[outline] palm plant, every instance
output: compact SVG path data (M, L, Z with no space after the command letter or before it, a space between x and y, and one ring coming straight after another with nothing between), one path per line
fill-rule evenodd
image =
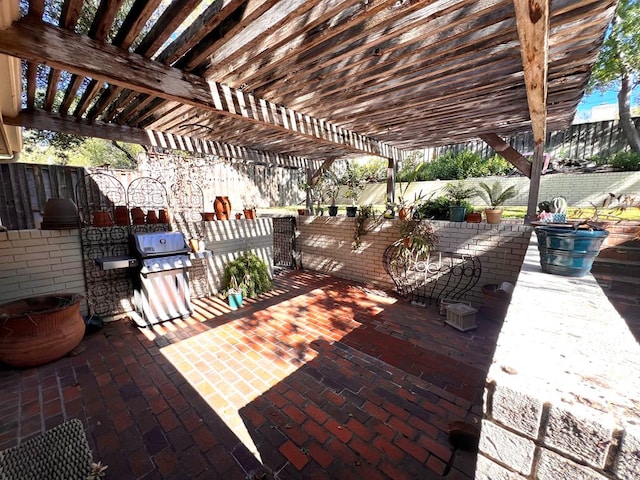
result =
M489 205L491 209L496 209L510 199L516 196L518 193L513 185L505 189L503 189L499 181L495 181L491 186L484 182L479 183L480 190L476 193Z

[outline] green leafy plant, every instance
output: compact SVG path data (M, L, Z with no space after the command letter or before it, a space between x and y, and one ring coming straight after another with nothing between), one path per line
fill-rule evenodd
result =
M618 152L613 155L609 158L608 163L613 167L618 170L627 171L640 171L640 153L635 152L631 151L627 151L623 152Z
M227 293L233 290L242 292L245 297L255 298L259 295L272 289L272 283L267 265L259 257L252 253L247 252L235 260L228 262L224 267L222 284L223 290ZM239 278L243 280L239 284L237 280Z
M449 212L450 200L442 195L441 197L431 198L418 205L415 209L413 216L419 219L447 220L449 217Z
M407 219L401 222L400 234L400 238L398 242L398 247L397 256L405 259L409 257L418 258L424 258L430 251L437 244L439 240L435 227L431 222L418 219Z
M469 187L465 186L461 181L456 183L447 183L444 189L446 196L450 199L452 204L458 206L462 206L462 202L463 202L474 196L478 195L478 190L474 187Z
M349 164L343 178L343 182L346 186L347 189L345 194L346 198L351 199L352 201L352 206L355 206L358 198L360 194L364 190L365 182L360 175L356 169L352 164Z
M484 182L479 183L480 190L476 193L489 205L492 210L504 204L508 200L516 196L518 192L513 185L505 189L504 190L499 181L495 181L491 186Z
M354 242L352 243L353 251L360 247L361 243L361 237L367 234L369 230L379 224L383 217L383 215L377 216L375 211L372 205L361 205L355 218ZM366 224L369 220L370 224Z

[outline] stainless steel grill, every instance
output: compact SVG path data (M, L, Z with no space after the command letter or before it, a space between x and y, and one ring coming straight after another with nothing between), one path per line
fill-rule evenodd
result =
M144 327L181 317L189 316L193 312L190 300L190 292L187 268L192 265L188 254L190 250L182 233L177 232L132 233L129 238L131 253L139 259L139 274L134 277L134 302L137 314L133 320L140 326Z

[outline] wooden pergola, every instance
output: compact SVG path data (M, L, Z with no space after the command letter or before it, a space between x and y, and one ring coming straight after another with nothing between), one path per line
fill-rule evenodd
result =
M13 127L28 127L213 154L279 165L311 164L326 169L335 160L370 154L389 159L390 168L409 151L481 138L531 178L530 214L535 211L546 129L564 129L571 123L616 6L616 0L217 0L102 0L94 11L81 0L30 0L26 12L19 12L18 0L0 0L0 55L21 59L27 81L23 99L14 111L0 103L0 128L5 133ZM537 147L532 164L505 143L501 137L532 129ZM395 182L389 177L389 196Z

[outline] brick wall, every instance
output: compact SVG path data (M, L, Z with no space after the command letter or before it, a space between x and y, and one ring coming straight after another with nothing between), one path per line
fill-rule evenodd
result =
M300 216L297 221L300 234L298 241L298 248L302 253L303 267L382 288L392 289L394 285L391 279L384 270L382 263L382 257L386 248L399 238L400 221L396 219L385 220L377 224L368 223L371 231L362 237L362 245L354 251L352 247L355 225L355 220L344 216L328 217ZM480 257L482 264L482 275L476 287L467 295L467 300L479 304L483 301L480 288L483 284L507 282L515 283L529 240L531 229L520 222L505 221L497 226L484 223L474 223L439 221L434 221L440 239L438 249L463 253L472 253Z
M0 232L0 303L6 302L31 296L62 292L71 292L85 295L85 289L80 240L77 230L17 230L6 232ZM86 302L82 302L81 314L87 314Z
M640 404L640 350L625 321L610 303L592 276L573 278L541 273L536 242L533 236L503 325L487 380L476 479L480 480L497 478L543 480L572 479L640 479Z
M0 232L0 303L36 295L59 292L72 292L86 295L80 240L78 230L33 230ZM202 261L194 259L194 264L198 266L202 263L204 278L196 279L205 282L204 288L207 294L214 293L219 289L224 265L245 251L251 251L257 255L271 268L273 263L272 221L268 218L259 218L255 220L239 220L208 222L193 222L178 226L187 238L196 237L205 241L206 249L213 251L213 256ZM80 309L83 315L89 312L85 301Z

